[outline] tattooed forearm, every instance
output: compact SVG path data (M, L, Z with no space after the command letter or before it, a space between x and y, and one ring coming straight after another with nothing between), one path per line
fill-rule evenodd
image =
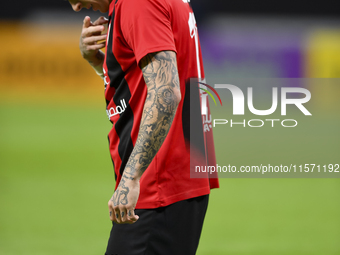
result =
M123 178L131 180L135 180L136 179L130 176L132 175L123 174Z
M158 53L150 54L142 60L141 65L143 74L147 87L147 95L142 116L139 133L136 143L123 174L130 176L139 176L145 171L160 148L168 133L177 109L178 104L181 98L176 58L176 53L171 51L164 51Z

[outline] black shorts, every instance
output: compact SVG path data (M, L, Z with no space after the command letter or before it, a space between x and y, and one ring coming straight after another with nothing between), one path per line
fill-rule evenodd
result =
M140 216L139 220L133 224L118 224L114 223L112 228L105 255L194 255L196 252L208 203L209 194L175 203L168 206L154 209L136 209L135 213Z

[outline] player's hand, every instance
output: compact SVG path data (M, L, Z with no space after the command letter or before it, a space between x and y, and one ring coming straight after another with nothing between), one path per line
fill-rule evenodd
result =
M110 219L116 223L121 224L131 224L135 222L139 219L139 215L135 215L134 211L139 195L140 189L139 180L134 179L129 177L125 174L124 174L117 188L112 197L109 201L108 204L110 215Z
M104 48L106 45L106 38L107 34L101 34L105 29L104 24L108 23L107 19L103 17L98 18L95 22L92 23L90 18L91 17L87 16L84 18L83 25L79 45L80 50L83 58L90 62L93 62L93 66L97 64L96 57L100 49Z

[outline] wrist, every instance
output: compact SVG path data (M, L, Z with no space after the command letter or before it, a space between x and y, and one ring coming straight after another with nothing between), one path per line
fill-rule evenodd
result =
M134 168L128 167L127 166L124 170L122 177L123 178L128 179L132 181L139 181L142 176L143 175L139 174L139 171Z
M122 178L126 179L131 181L138 182L140 181L140 177L142 177L136 174L137 173L132 173L128 171L125 170L122 176Z
M83 54L82 55L84 59L88 61L88 62L99 76L103 79L104 79L103 66L103 64L105 56L103 52L102 51L98 51L95 55L91 56Z
M102 64L101 64L97 66L92 66L98 76L99 76L103 79L104 79L104 75L103 68Z
M101 51L100 50L94 54L86 54L82 52L82 57L87 61L88 61L91 66L95 67L103 64L105 56L105 54Z

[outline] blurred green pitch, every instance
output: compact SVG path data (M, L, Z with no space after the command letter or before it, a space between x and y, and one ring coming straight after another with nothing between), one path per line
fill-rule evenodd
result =
M104 254L111 224L108 217L107 202L111 196L114 188L114 174L109 156L106 136L110 128L102 103L90 103L72 104L68 102L40 103L30 103L19 101L13 99L1 102L0 115L1 119L0 136L0 255L13 255L80 254L85 255ZM269 254L340 254L340 179L221 179L221 189L212 191L209 207L199 248L197 255L241 254ZM230 140L230 144L236 141Z

